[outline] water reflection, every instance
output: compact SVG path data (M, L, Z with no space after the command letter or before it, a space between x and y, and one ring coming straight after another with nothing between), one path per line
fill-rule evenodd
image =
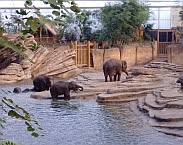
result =
M181 145L183 139L178 137L170 136L160 133L156 131L152 128L138 116L135 116L129 108L129 104L115 105L99 105L95 99L86 100L82 100L78 99L68 101L60 100L56 101L48 100L39 100L30 98L30 93L26 93L13 95L12 93L8 93L8 97L12 98L17 104L27 109L30 113L34 114L36 118L43 129L44 135L37 138L36 139L30 136L30 134L26 131L26 127L24 127L22 121L18 121L14 119L8 119L5 127L7 128L3 130L4 134L4 138L13 140L22 143L26 145L47 145L45 144L54 145L137 145L135 144L144 145ZM2 87L7 91L13 88L11 87Z

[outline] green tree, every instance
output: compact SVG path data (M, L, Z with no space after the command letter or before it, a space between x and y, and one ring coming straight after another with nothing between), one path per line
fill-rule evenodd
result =
M74 34L75 35L76 35L80 41L89 40L91 40L91 36L93 29L95 25L96 24L94 19L92 18L93 14L93 11L84 10L83 13L74 15L71 12L70 14L67 18L66 16L65 23L66 23L65 28L65 37L68 38L72 38ZM69 40L71 39L66 39Z
M182 9L179 13L179 15L181 22L181 26L183 26L183 6Z
M149 8L143 4L141 4L135 0L128 0L122 3L114 4L115 5L109 4L107 5L101 9L101 21L103 25L103 30L105 31L107 38L111 45L112 45L117 41L121 44L128 42L136 29L142 24L148 20L149 16Z

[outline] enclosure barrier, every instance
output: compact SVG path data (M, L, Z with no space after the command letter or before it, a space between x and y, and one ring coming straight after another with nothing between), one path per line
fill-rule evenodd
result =
M167 48L168 50L167 46L171 44L173 44L177 42L177 33L176 29L172 29L174 28L170 29L159 29L151 30L151 39L155 40L157 41L158 53L158 57L167 57Z
M76 41L72 42L71 41L71 46L76 52L75 60L75 64L80 67L86 66L87 67L92 67L93 65L92 53L91 50L95 48L95 42L93 42L87 41L83 43L79 43Z

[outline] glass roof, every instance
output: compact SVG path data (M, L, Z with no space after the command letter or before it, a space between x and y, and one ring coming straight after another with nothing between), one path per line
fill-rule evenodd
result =
M113 3L114 3L121 0L75 0L79 7L82 8L97 8L104 7L106 3L112 2ZM183 0L138 0L145 3L151 7L159 7L176 6L183 6ZM24 8L24 4L25 0L1 0L0 3L0 8ZM40 8L50 8L49 5L47 5L43 4L43 2L38 0L34 0L36 1L33 1L34 5ZM68 6L70 6L66 4L66 8Z

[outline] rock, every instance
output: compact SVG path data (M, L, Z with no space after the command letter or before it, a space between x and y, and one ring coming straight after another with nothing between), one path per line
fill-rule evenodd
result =
M33 60L34 64L32 64L31 71L34 77L37 76L37 72L40 70L38 70L42 63L45 63L43 61L48 54L49 53L48 49L44 47L40 47L36 52L35 50L35 54L33 58L32 57L32 62Z
M71 97L71 99L85 99L91 97L96 97L98 93L90 92L79 92L81 91L75 92L71 91L70 93ZM51 99L51 96L50 91L45 91L41 92L36 92L32 93L30 97L36 99ZM63 99L64 95L60 95L59 94L58 99Z
M160 132L162 132L166 134L171 135L182 137L183 137L183 130L177 129L166 128L158 127L154 127L154 129Z
M0 71L0 81L1 79L0 83L2 84L7 83L11 83L20 81L24 79L25 77L24 71L23 70L20 64L12 63L8 66L8 67Z
M34 44L38 44L37 43L35 40L33 35L29 34L27 34L27 37L25 41L24 42L24 46L27 48L32 49L32 47Z
M56 77L58 77L62 79L66 79L77 76L77 75L81 74L82 71L80 69L76 68L72 69L74 70L69 70L66 72L56 75Z
M0 68L0 70L4 69L12 63L20 63L23 58L22 56L21 56L17 53L11 49L9 48L1 48L0 46L1 51L0 52L0 65L1 63Z
M124 99L129 99L138 100L136 99L142 96L146 95L151 92L153 91L149 90L146 90L148 91L131 92L117 93L112 94L104 93L98 95L97 98L97 102L102 103L108 103L116 101L115 102L117 103L118 101L120 102Z
M51 96L50 91L43 91L41 92L33 92L30 97L36 99L51 99Z
M77 75L81 73L81 72L76 66L73 57L74 59L75 54L74 50L70 49L62 50L64 49L58 49L49 52L48 49L44 48L43 47L41 51L40 48L36 53L36 57L35 55L33 60L36 62L36 63L32 65L32 69L31 70L34 77L39 75L42 74L64 78L72 77ZM42 56L41 58L38 56Z
M23 59L25 60L22 60L20 64L22 68L23 69L27 69L31 67L31 62L29 60Z
M141 69L135 68L134 69L130 69L131 73L131 75L154 75L155 74L152 70L144 68L145 69Z

